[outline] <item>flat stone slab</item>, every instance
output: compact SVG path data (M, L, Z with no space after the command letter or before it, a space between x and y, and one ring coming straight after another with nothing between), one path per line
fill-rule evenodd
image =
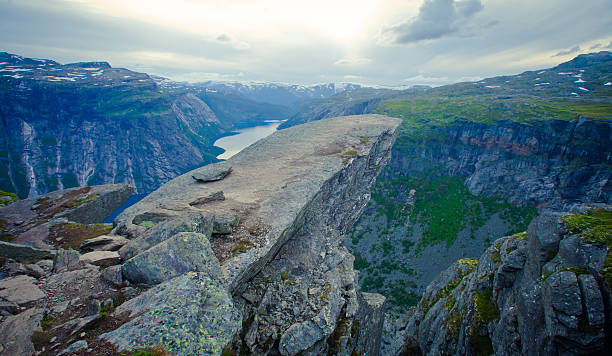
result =
M0 280L0 297L7 301L22 305L28 303L37 301L47 296L33 283L36 281L33 277L22 275L19 276Z
M114 251L118 250L129 241L125 238L121 236L115 235L103 235L97 237L85 240L81 245L79 249L84 251L101 250L110 251Z
M202 171L197 171L192 173L192 178L199 183L204 183L216 181L224 179L232 170L232 166L224 162L219 163L211 165L210 169Z
M337 178L346 168L358 161L375 167L383 158L379 151L390 148L397 134L401 120L380 115L361 115L320 120L278 131L245 149L225 162L202 167L174 179L126 210L116 218L117 230L131 236L146 236L148 229L136 223L147 217L157 217L158 223L198 212L215 214L232 213L239 217L239 223L230 234L210 241L214 251L221 262L223 272L232 288L253 276L265 264L305 221L309 205L325 185ZM221 180L200 184L192 177L203 177L212 175L231 166L231 173ZM221 190L226 199L195 206L189 204L200 198L210 196Z
M118 252L114 251L94 251L81 255L78 261L91 264L98 266L103 266L105 267L118 264L121 262L121 259Z
M48 259L53 258L54 254L52 251L40 249L33 247L25 245L6 242L0 240L0 257L8 259L13 259L18 261L33 260L44 259Z

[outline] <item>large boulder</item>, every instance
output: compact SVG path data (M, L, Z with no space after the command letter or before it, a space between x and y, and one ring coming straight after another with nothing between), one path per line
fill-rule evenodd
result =
M120 353L140 348L151 347L160 345L176 355L220 355L222 350L230 341L241 326L241 314L234 306L231 296L219 281L204 273L190 272L158 285L119 306L114 313L117 315L127 312L132 319L115 330L101 335L100 337L116 346Z
M187 272L204 272L216 279L220 274L220 267L206 235L198 233L188 232L177 234L123 263L122 271L125 278L132 283L157 284Z
M10 316L0 324L0 355L14 355L27 356L37 354L31 339L35 331L42 331L40 324L43 317L43 310L38 308L31 308L17 315Z
M192 232L201 233L210 236L213 226L214 216L210 214L203 215L199 213L193 213L162 222L149 229L139 237L132 240L118 251L123 259L128 259L167 239L180 232Z

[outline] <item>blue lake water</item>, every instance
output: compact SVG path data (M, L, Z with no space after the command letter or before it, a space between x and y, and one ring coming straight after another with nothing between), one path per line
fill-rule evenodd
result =
M278 127L283 121L271 120L266 122L266 124L248 128L237 130L235 135L222 137L213 143L213 145L225 149L225 152L217 156L218 159L227 159L236 154L245 148L262 138L266 137L276 131Z

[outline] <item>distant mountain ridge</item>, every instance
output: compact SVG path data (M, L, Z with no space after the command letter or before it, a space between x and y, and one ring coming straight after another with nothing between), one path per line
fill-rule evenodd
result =
M294 106L303 104L307 101L314 99L323 99L342 92L362 88L360 84L344 83L332 83L309 85L302 85L267 82L256 82L250 83L230 82L209 81L196 84L199 86L225 93L239 94L251 100L286 106Z

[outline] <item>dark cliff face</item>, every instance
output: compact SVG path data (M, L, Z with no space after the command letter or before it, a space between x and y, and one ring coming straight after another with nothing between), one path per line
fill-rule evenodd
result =
M604 121L581 119L573 121L549 120L527 124L505 121L487 124L459 120L447 126L430 128L420 137L403 136L399 138L389 169L399 174L411 176L438 168L447 175L464 177L470 193L481 196L501 196L512 204L520 206L535 206L548 210L566 210L577 204L588 202L612 203L612 184L610 180L612 159L611 143L612 139L612 123Z
M107 63L82 63L63 65L51 61L33 60L3 53L0 57L0 123L2 130L0 137L0 190L15 191L22 198L54 190L77 186L108 183L130 183L137 187L138 192L147 192L188 169L215 161L216 149L212 147L212 138L223 132L219 121L207 105L193 95L163 93L148 75L110 67Z

